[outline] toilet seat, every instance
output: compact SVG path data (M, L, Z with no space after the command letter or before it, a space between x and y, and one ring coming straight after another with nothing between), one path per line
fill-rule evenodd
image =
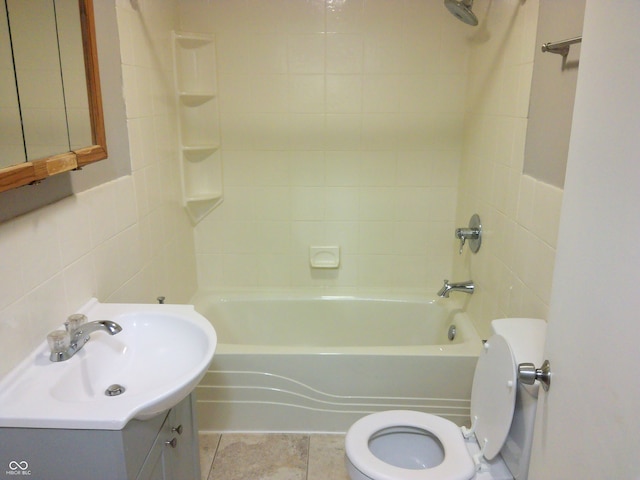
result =
M401 478L407 480L469 480L475 474L475 465L466 447L460 428L449 420L427 413L414 411L396 410L394 411L384 411L366 416L354 423L347 434L345 441L346 454L354 466L364 474L378 480L396 480ZM420 429L430 433L440 441L445 452L444 460L438 465L431 468L415 470L397 467L382 461L369 450L369 441L373 435L382 430L394 427L410 427Z
M449 420L422 412L398 410L380 412L366 416L354 423L347 433L345 441L346 454L353 467L369 478L377 480L469 480L475 477L475 472L487 468L485 461L492 461L501 450L510 429L513 417L517 384L515 359L508 343L500 334L493 334L485 344L477 364L472 387L471 402L472 429L461 428ZM406 427L423 430L437 438L444 449L444 460L434 467L417 469L397 467L379 458L370 450L369 441L383 430ZM471 456L464 440L473 436L481 451Z

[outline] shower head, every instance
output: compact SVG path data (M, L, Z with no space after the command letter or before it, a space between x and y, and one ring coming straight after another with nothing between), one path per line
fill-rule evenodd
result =
M474 26L478 25L478 21L476 15L472 12L473 0L444 0L444 3L447 9L457 18L463 22L470 25Z

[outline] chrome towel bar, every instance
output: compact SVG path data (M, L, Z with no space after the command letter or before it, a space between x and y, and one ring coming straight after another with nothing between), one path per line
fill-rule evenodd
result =
M541 48L542 52L546 52L558 54L563 56L567 56L571 45L582 42L582 36L572 38L557 42L549 42L542 45Z

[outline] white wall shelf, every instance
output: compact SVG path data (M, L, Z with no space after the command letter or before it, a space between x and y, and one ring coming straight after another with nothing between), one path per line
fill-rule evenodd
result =
M179 143L183 204L193 222L197 223L222 202L223 198L222 175L222 161L220 151L219 116L216 92L215 45L213 36L182 32L173 32L173 41L175 87L179 129Z

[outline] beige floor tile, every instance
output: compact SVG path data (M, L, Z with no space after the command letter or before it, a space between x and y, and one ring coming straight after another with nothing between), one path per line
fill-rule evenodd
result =
M307 480L349 480L348 473L345 464L344 435L318 435L310 435L308 473Z
M210 433L199 433L198 437L200 454L200 460L201 480L207 480L215 455L220 439L220 434Z
M309 436L300 434L224 434L221 438L208 480L305 480L309 447Z

